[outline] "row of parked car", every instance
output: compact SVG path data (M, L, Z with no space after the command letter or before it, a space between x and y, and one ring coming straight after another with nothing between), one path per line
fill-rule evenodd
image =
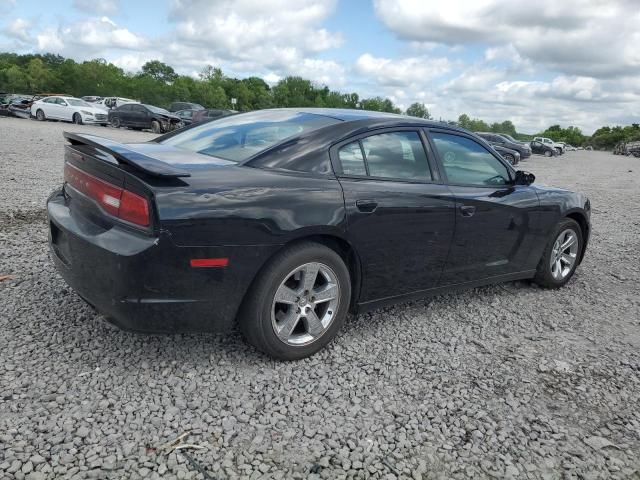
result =
M119 97L107 97L89 96L78 98L66 95L43 95L34 96L22 95L6 95L0 98L0 109L4 114L24 118L35 118L41 121L49 120L68 121L77 124L96 124L104 126L110 125L117 128L126 127L139 130L149 129L156 133L165 133L198 122L230 115L237 112L231 110L207 109L199 104L187 102L173 102L169 110L130 99Z
M97 124L105 126L110 125L116 128L125 127L138 130L149 129L156 133L166 133L199 122L219 118L237 113L233 110L215 109L207 109L200 104L189 102L173 102L168 110L131 99L120 97L87 96L80 98L63 95L42 95L36 96L14 95L5 102L0 98L0 110L4 107L9 114L25 118L33 117L40 121L49 120L59 120L72 122L78 124ZM529 143L516 140L511 135L488 132L475 132L485 140L509 162L514 165L534 154L540 154L548 157L561 155L576 148L564 142L557 142L545 137L536 137ZM621 153L623 149L619 148L613 153Z
M476 132L476 134L492 145L492 147L513 165L517 165L520 160L528 158L533 154L539 154L547 157L558 156L563 154L568 151L574 151L578 149L564 142L557 142L545 137L536 137L530 142L525 142L519 141L507 134L487 132Z

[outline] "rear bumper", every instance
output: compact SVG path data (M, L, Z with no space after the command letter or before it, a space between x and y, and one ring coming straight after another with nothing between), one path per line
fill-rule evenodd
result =
M146 332L170 332L217 331L225 330L233 325L239 306L250 283L264 260L275 247L178 247L171 241L170 234L162 233L156 237L150 237L116 226L106 230L70 210L61 191L57 191L48 199L47 206L50 223L49 240L51 256L58 271L71 288L119 327L128 330ZM192 268L189 261L193 258L222 258L229 258L229 266L221 268Z

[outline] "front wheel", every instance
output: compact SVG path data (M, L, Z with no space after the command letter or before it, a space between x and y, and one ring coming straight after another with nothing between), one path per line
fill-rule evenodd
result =
M151 128L153 133L159 134L162 133L162 130L160 122L153 120L151 123Z
M505 154L504 157L504 159L508 161L512 166L515 166L515 158L513 155L509 154Z
M568 218L560 222L556 227L551 237L539 262L534 280L539 285L546 288L558 288L566 284L572 277L578 264L583 245L583 240L582 231L577 222Z
M38 109L36 113L36 119L39 121L44 121L46 118L44 113L43 110L39 109Z
M547 157L551 157L553 154L550 150L547 150L544 152L544 156Z
M83 123L81 115L79 113L75 113L72 118L73 123L78 125L82 125Z
M111 119L111 126L115 128L120 128L121 125L121 121L119 117L115 116Z
M259 275L247 295L239 315L240 327L247 341L273 358L284 360L298 360L312 355L324 347L334 338L344 322L348 311L351 295L351 283L349 271L342 258L334 251L320 244L309 242L295 245L277 254Z

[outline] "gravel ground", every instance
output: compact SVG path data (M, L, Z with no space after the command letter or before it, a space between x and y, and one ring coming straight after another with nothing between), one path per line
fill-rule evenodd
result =
M594 231L587 257L568 287L550 292L522 282L483 288L395 306L351 319L333 344L309 360L277 364L244 344L238 334L222 335L141 336L112 329L61 281L48 258L44 202L48 192L61 181L63 129L90 131L124 141L147 140L151 135L128 131L0 118L0 275L11 275L0 287L0 479L97 478L385 478L640 478L640 268L640 219L640 160L596 152L572 152L560 158L533 157L522 164L542 182L582 190L592 198ZM187 442L205 447L176 454L158 447L187 431Z

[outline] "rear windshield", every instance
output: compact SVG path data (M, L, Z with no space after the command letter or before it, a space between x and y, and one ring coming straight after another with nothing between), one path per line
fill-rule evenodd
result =
M241 162L273 146L290 137L339 122L337 119L314 114L291 111L283 111L265 110L225 117L185 131L161 142L168 145L203 154L236 162Z

